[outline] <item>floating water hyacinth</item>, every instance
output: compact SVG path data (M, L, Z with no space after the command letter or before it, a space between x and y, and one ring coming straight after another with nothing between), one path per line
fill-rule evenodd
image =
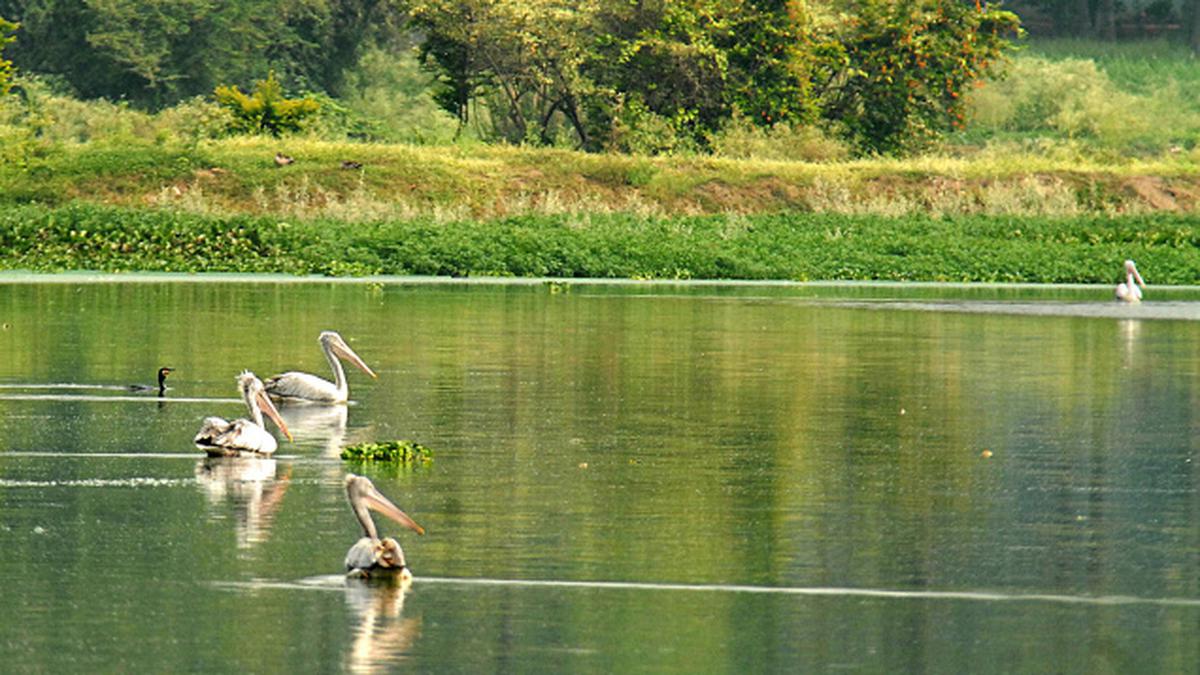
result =
M361 461L396 462L408 464L415 463L427 463L432 461L433 453L430 449L418 443L406 440L379 442L371 442L361 443L347 446L342 449L340 456L343 460Z

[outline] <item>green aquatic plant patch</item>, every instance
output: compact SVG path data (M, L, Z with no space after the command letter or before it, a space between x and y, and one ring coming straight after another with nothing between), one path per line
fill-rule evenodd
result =
M276 217L213 216L79 204L62 207L20 206L0 210L0 270L127 272L131 271L279 273L340 276L401 275L554 277L559 278L862 280L1066 283L1114 283L1123 260L1131 257L1155 284L1200 284L1200 219L1185 215L1152 215L1053 217L1012 216L896 217L819 213L669 217L622 214L563 214L442 222L426 219L350 223L334 220L292 221Z
M343 460L366 462L395 462L407 464L416 463L427 463L432 461L433 453L430 449L420 444L407 440L395 440L382 442L367 442L347 446L342 449L340 456Z

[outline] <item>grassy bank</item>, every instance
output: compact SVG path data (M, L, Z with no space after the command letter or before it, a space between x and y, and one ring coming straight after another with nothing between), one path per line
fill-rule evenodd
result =
M983 148L968 155L825 162L795 162L704 157L652 157L588 154L564 150L482 146L421 146L241 138L182 146L136 142L71 144L31 149L24 160L0 163L0 205L34 203L55 206L78 201L137 208L154 207L207 215L267 215L301 219L324 218L351 222L422 218L447 221L533 215L624 213L651 216L793 212L888 215L1013 215L1074 216L1090 214L1194 213L1200 206L1200 149L1138 160L1083 153L1071 145ZM278 150L292 156L296 163L279 168L272 160ZM342 168L350 160L362 168Z
M528 215L499 219L438 221L430 218L352 223L336 220L297 220L263 216L222 216L80 204L58 207L16 205L0 210L0 269L211 272L271 272L342 275L405 274L657 278L980 281L1105 283L1115 281L1121 260L1132 256L1155 284L1200 284L1200 233L1191 217L1164 214L1122 218L961 216L938 218L833 214L725 215L665 217L626 214Z

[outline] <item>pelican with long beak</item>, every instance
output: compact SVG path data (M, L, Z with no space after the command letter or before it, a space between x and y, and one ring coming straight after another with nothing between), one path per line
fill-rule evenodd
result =
M241 418L230 422L218 417L206 417L194 440L195 444L206 451L209 456L269 455L277 449L277 442L273 435L265 429L263 418L264 411L289 440L293 440L290 431L265 392L263 384L251 371L243 371L237 378L238 388L249 411L250 419Z
M340 359L344 358L373 378L378 377L335 331L323 331L318 340L325 356L334 372L335 382L330 382L312 374L292 371L268 379L265 383L266 391L271 395L285 400L289 399L311 401L325 403L346 403L349 391L345 373Z
M1141 302L1142 296L1142 290L1146 286L1133 260L1125 260L1124 267L1126 278L1125 282L1118 284L1115 290L1116 299L1131 303Z
M400 574L402 582L411 580L411 573L407 566L404 554L398 542L390 537L380 540L376 527L368 509L372 509L423 535L425 530L376 489L368 478L348 473L345 482L348 500L363 529L364 535L347 553L345 561L348 576L365 577L382 574Z

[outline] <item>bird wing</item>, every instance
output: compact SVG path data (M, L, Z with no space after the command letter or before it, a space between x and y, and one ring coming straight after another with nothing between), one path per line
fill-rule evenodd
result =
M276 397L323 401L336 401L338 396L337 390L334 384L312 374L292 371L267 379L264 383L264 387L268 394Z
M220 417L211 416L204 419L200 429L194 438L194 443L201 445L216 445L216 439L221 437L224 433L228 431L231 425L231 423Z

